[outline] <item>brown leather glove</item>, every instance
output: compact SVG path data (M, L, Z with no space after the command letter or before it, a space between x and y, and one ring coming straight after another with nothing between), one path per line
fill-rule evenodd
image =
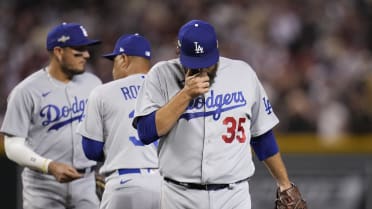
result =
M295 184L292 183L292 187L288 189L281 192L279 188L277 188L275 205L275 209L306 209L308 208L306 202L302 197L300 192L298 188Z
M105 181L104 176L101 175L97 173L95 173L96 190L96 194L100 201L102 199L103 193L105 189Z

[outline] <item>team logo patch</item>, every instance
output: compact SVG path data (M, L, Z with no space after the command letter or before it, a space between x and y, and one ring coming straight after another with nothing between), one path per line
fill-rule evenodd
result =
M42 97L46 97L52 92L50 91L42 93Z
M62 36L56 41L64 43L69 40L70 40L70 37L68 36L62 35L64 36Z
M194 50L196 54L203 54L204 53L204 49L203 48L198 42L194 42L194 46L195 46Z
M266 113L269 115L272 113L272 107L270 101L265 97L263 97L263 101L265 108Z
M120 184L125 184L133 179L126 179L128 180L121 179L120 182Z

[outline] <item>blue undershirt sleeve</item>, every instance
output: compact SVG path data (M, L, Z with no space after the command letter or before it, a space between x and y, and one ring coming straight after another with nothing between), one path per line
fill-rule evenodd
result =
M142 142L142 143L147 145L152 143L158 139L159 137L157 132L156 127L155 117L156 111L153 112L149 114L138 118L137 123L137 130L139 138Z
M82 139L82 145L84 153L87 158L91 160L102 162L104 161L104 153L103 151L104 143L83 136Z
M251 145L256 155L260 161L266 160L268 158L274 155L279 152L279 149L274 135L271 129L270 131L266 132L266 133L256 137L253 137L250 142Z

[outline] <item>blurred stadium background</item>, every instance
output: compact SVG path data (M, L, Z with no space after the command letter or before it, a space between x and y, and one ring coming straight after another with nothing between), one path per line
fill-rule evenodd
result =
M124 33L139 33L145 36L151 41L153 49L153 64L158 61L175 57L175 46L178 28L189 19L203 19L212 23L217 30L221 52L223 56L245 60L253 66L268 92L273 106L281 122L276 128L282 152L292 179L299 185L312 209L332 208L343 209L372 209L372 203L372 21L372 0L268 0L264 1L242 0L130 0L125 1L109 0L102 1L98 0L0 0L0 123L5 112L7 95L18 82L46 64L48 57L45 47L46 34L51 27L62 22L77 22L83 24L88 31L90 37L102 40L103 44L94 48L88 70L95 73L105 82L111 80L111 63L99 57L101 54L111 51L116 39ZM1 147L0 167L1 165L1 178L5 183L1 188L1 208L12 209L19 209L21 200L19 173L21 169L6 158ZM272 208L275 195L275 185L261 163L257 162L256 174L251 180L251 188L253 209L264 208Z

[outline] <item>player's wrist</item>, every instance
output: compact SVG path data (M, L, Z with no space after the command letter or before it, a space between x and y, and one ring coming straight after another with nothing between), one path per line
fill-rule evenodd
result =
M288 181L282 183L278 183L278 187L280 188L280 191L284 191L289 189L290 188L294 185L292 182Z
M48 172L49 174L49 164L53 161L50 159L44 159L41 169L42 172L47 174Z
M193 95L186 89L182 89L179 93L178 95L182 98L187 101L191 101L193 99Z

